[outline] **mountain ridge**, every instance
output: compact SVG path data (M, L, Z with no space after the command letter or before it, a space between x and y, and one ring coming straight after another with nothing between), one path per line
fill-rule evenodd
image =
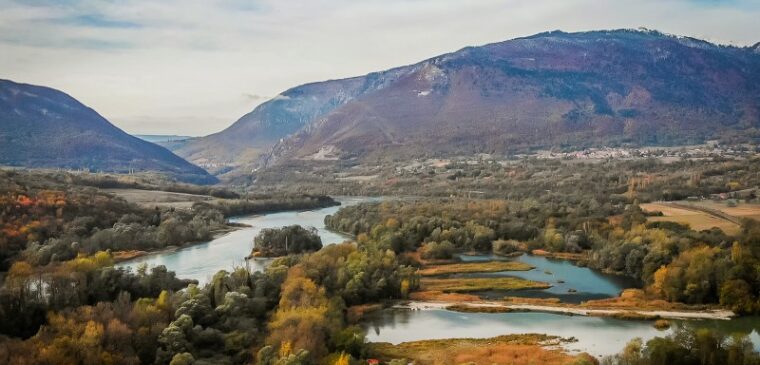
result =
M0 164L12 166L100 170L113 172L152 171L167 173L183 181L203 183L212 183L218 181L204 170L186 161L165 148L140 139L121 130L95 111L64 92L52 88L0 79Z
M214 135L215 145L223 145L239 157L241 148L254 148L255 152L242 158L248 168L261 158L270 163L283 158L317 158L327 152L341 156L360 156L390 150L408 154L497 152L507 153L535 148L621 144L649 145L697 142L723 133L757 128L760 123L758 100L760 96L760 59L751 48L714 44L700 39L665 34L657 31L624 29L569 33L553 31L459 50L430 58L417 63L355 77L306 84L292 88L256 108L227 129ZM180 149L179 154L194 160Z

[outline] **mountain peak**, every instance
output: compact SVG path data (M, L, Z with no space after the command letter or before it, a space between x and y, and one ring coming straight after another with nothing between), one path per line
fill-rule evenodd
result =
M672 40L691 47L717 47L718 45L707 41L691 37L665 33L658 30L642 27L638 28L625 28L602 30L583 31L575 32L566 32L561 30L557 30L539 33L531 36L516 39L514 40L526 39L549 38L580 41L597 40L595 41L626 40L630 41L639 40Z
M180 180L203 183L216 182L215 178L202 169L191 164L164 148L132 136L117 128L96 112L65 93L48 87L19 83L9 80L0 80L0 164L14 166L83 169L120 172L135 171L154 171L166 173Z
M732 129L760 126L757 114L740 111L758 109L760 69L756 59L740 48L716 45L700 39L671 35L648 29L619 29L569 33L554 31L476 47L468 47L413 64L348 79L312 83L289 89L287 101L273 100L263 104L227 130L190 144L177 152L195 161L220 156L220 145L225 145L223 153L233 158L230 167L251 166L257 156L269 162L285 158L320 159L328 149L331 156L368 156L383 151L399 157L484 153L514 153L540 148L616 145L667 145L698 142Z

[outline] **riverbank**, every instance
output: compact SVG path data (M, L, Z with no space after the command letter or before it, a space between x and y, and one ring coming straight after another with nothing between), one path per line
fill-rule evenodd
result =
M425 266L417 272L422 276L431 276L451 274L476 273L489 273L507 271L526 271L534 269L534 267L525 263L517 261L488 261L484 262L457 263Z
M720 309L695 311L649 310L631 308L621 309L602 309L586 308L578 305L562 304L523 304L517 303L513 304L493 301L474 301L463 304L472 312L478 312L478 308L485 312L493 312L498 310L511 311L522 311L554 313L571 315L613 317L621 319L705 319L728 320L736 316L732 311ZM395 305L394 308L414 310L435 310L446 309L452 306L462 306L463 302L451 301L447 302L439 301L412 301Z
M247 267L253 271L264 271L272 260L266 259L249 260L245 262L244 258L251 253L253 239L261 230L269 228L279 228L294 224L298 224L304 227L315 227L320 235L323 245L340 243L351 238L331 231L324 226L325 216L336 213L342 206L348 206L362 202L374 200L376 198L353 198L338 200L343 205L309 210L297 210L273 213L239 216L229 219L234 223L244 223L247 227L235 230L203 243L184 246L180 249L172 249L145 254L139 253L131 253L128 257L135 257L127 261L120 262L117 267L136 267L143 264L153 267L163 265L169 270L174 271L179 278L196 280L202 285L206 283L220 270L233 270L238 267Z
M207 240L188 242L181 246L172 245L160 249L152 250L125 250L112 252L114 263L121 263L143 257L151 255L170 253L182 248L190 247L194 245L199 245L208 242ZM230 233L241 229L250 227L250 225L234 222L229 224L224 228L218 229L212 232L212 236L210 240L218 239Z
M386 362L395 359L404 359L421 365L432 364L451 365L468 363L483 364L513 364L517 365L538 364L558 365L573 363L582 359L592 359L590 355L584 354L572 355L561 349L561 344L573 341L559 337L537 334L526 334L522 335L506 335L483 339L465 338L456 338L440 340L427 340L404 342L396 345L385 342L368 343L370 355Z
M423 277L420 281L420 286L422 290L427 291L454 293L459 293L478 292L495 290L500 291L513 291L531 289L547 289L552 286L547 283L528 280L510 277L486 278L431 278Z

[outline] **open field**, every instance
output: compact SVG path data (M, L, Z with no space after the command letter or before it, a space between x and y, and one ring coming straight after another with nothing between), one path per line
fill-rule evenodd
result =
M425 278L421 279L421 289L427 291L436 291L462 293L478 291L499 290L545 289L550 288L551 284L509 277L501 277L499 278L453 278L439 279Z
M705 201L691 202L679 202L680 204L689 205L694 205L700 207L717 210L733 217L740 218L748 218L760 221L760 204L744 203L739 203L734 207L730 207L723 202L719 202L706 200Z
M146 207L173 207L179 209L190 209L195 202L210 202L221 199L211 196L151 190L131 189L102 189L108 193L113 194L130 202Z
M662 221L666 221L689 225L693 229L699 231L709 229L716 227L722 230L727 234L734 235L740 233L740 226L734 222L707 213L703 211L687 209L676 207L666 203L648 203L640 205L641 209L647 212L662 212L664 216L654 217L649 217L648 221L653 222Z
M369 343L370 354L382 360L402 359L419 364L451 365L468 363L481 364L512 364L516 365L539 364L568 364L581 357L589 357L585 354L570 355L560 350L547 348L547 346L558 346L563 340L553 336L534 334L508 335L485 339L459 339L429 340L406 342L396 345L388 343Z
M533 269L533 266L521 262L511 261L490 261L488 262L478 262L453 264L437 265L426 267L417 272L422 276L429 276L449 274L460 273L482 273L508 271L527 271Z

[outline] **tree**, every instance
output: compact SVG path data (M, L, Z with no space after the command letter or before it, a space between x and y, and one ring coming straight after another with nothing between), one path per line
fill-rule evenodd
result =
M319 250L323 245L316 229L312 227L307 229L297 225L292 225L277 229L273 228L263 229L254 239L254 247L252 256L256 256L273 257Z
M169 364L170 365L192 365L195 361L194 357L190 353L186 352L182 353L175 354Z
M279 347L281 352L286 348L292 348L298 350L305 350L309 352L309 358L316 361L327 353L325 344L329 343L330 337L335 330L340 327L340 319L342 315L327 298L324 288L317 286L311 279L307 278L301 267L295 266L289 270L287 278L283 284L280 302L276 311L269 324L270 333L266 342Z

